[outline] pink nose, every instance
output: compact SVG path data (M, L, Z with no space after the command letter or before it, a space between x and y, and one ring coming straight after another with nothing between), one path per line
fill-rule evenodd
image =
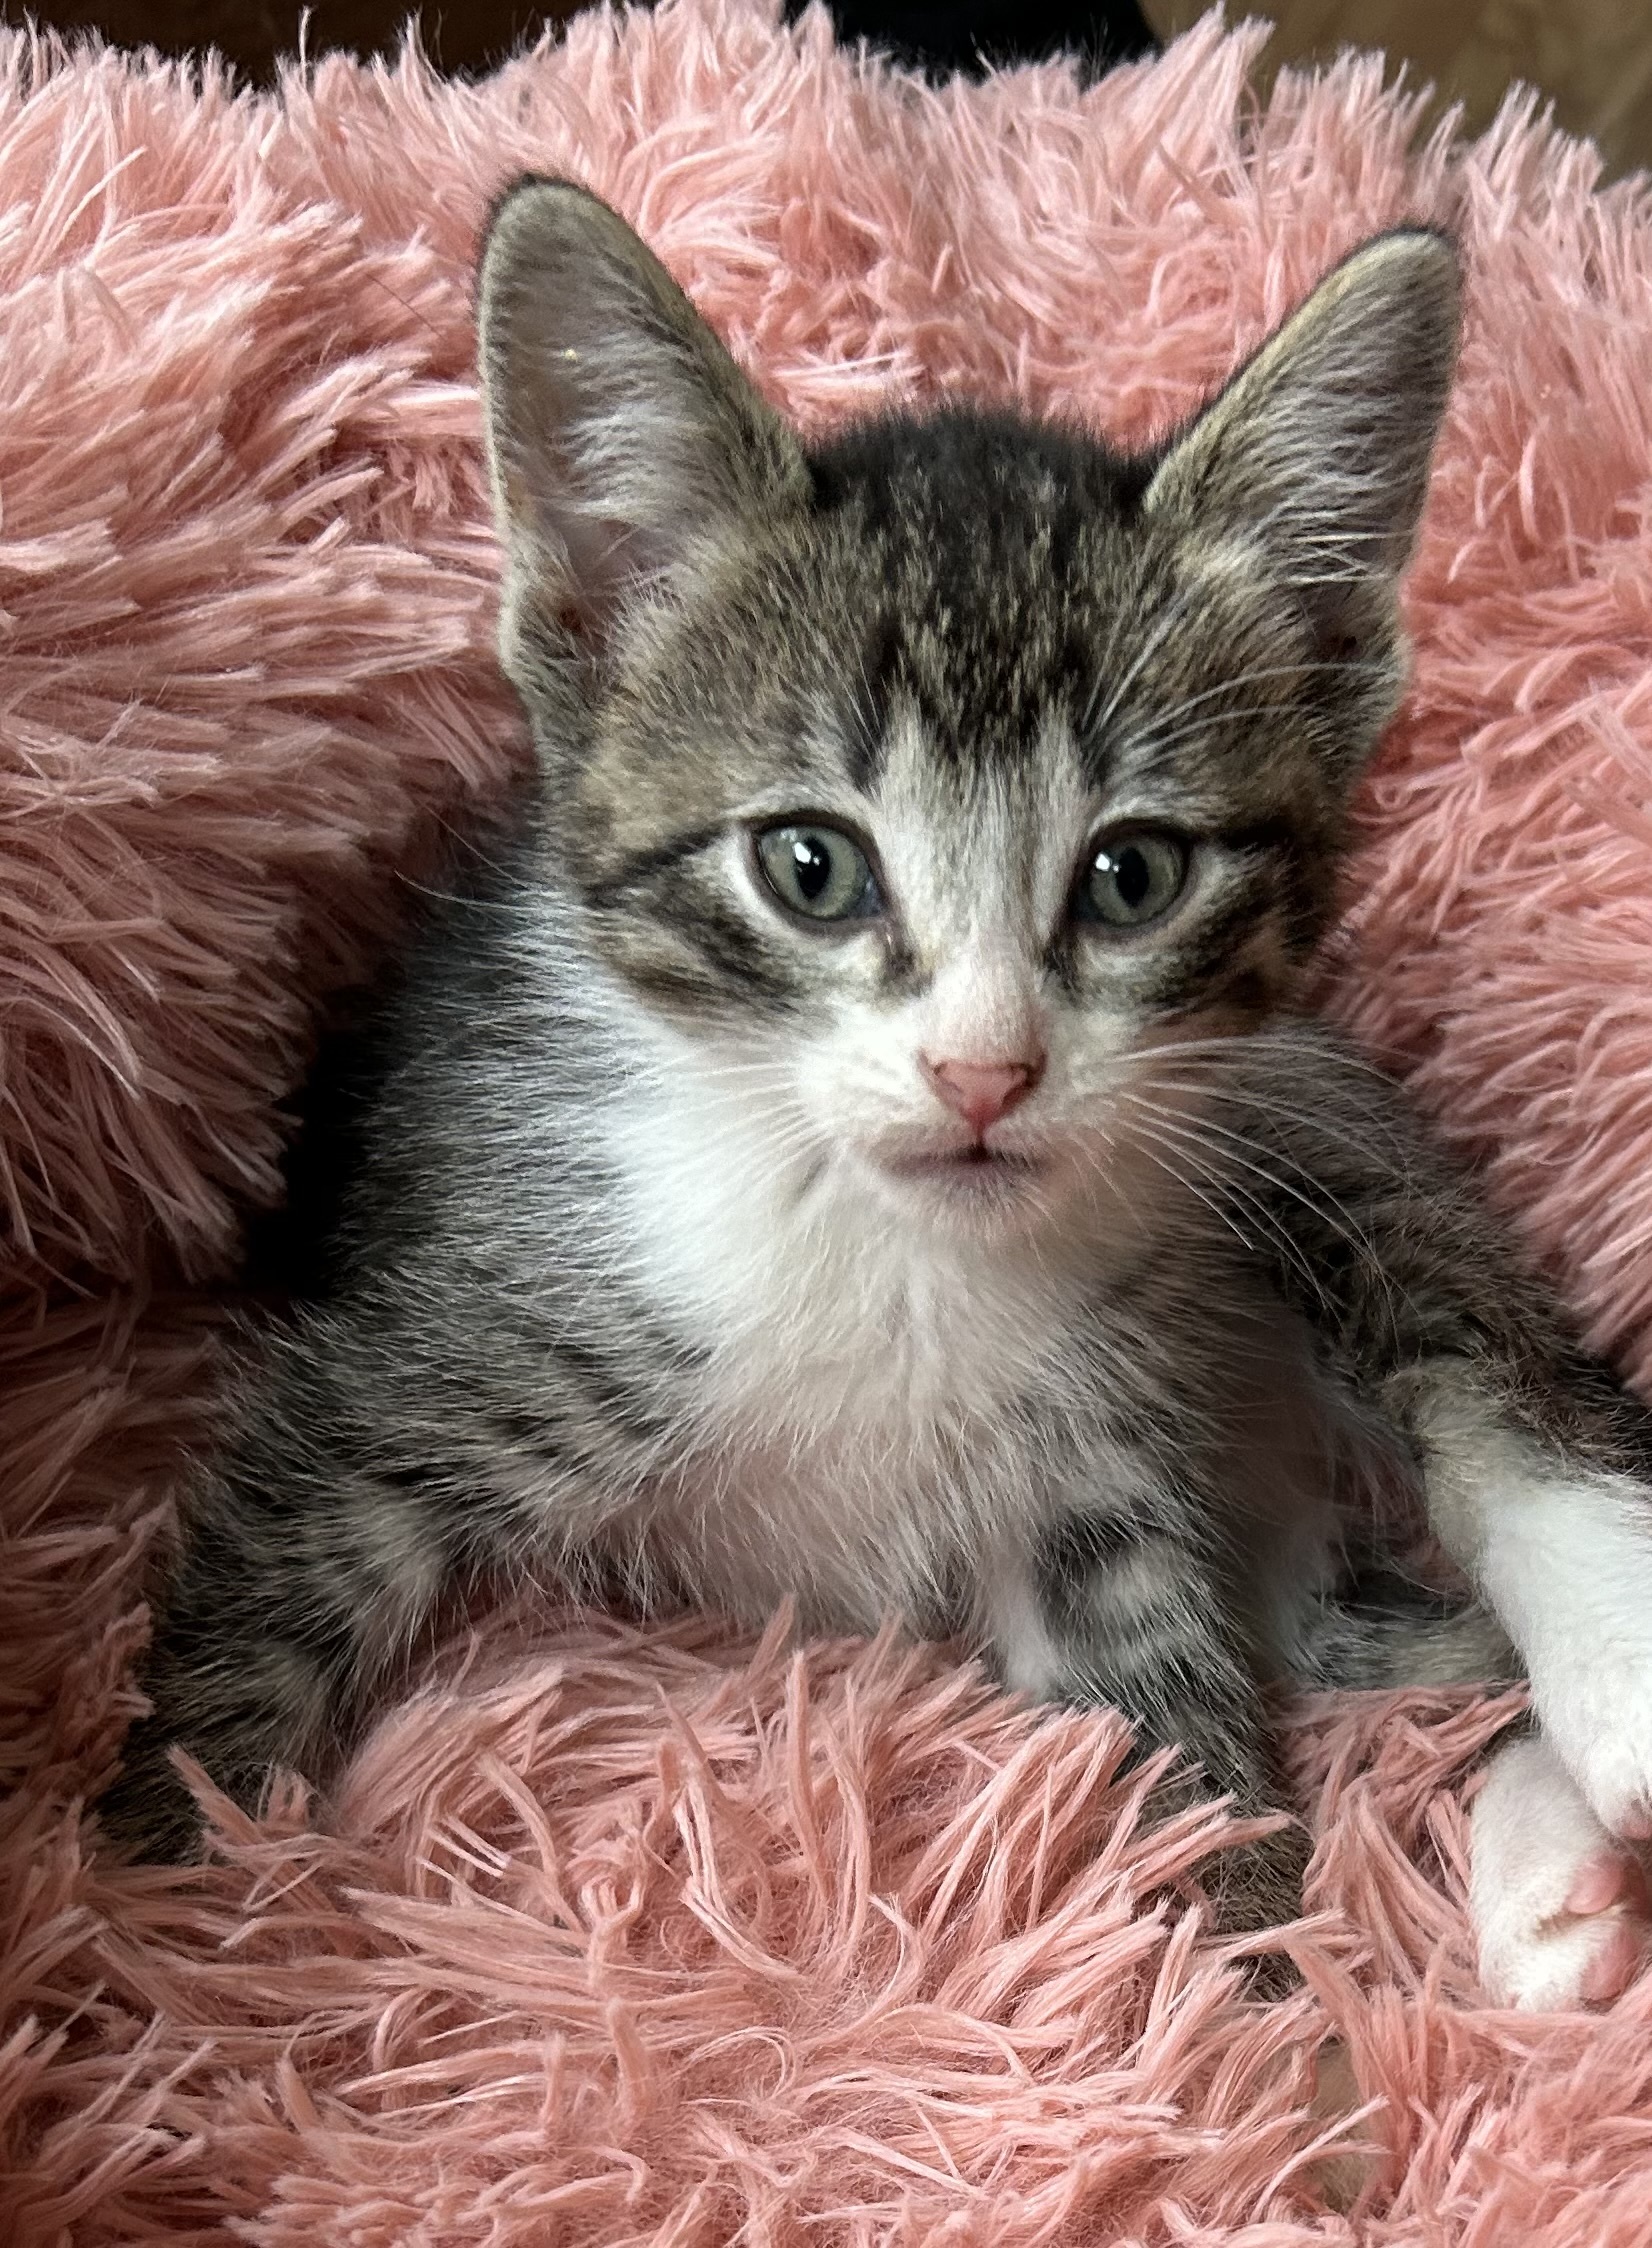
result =
M919 1065L939 1099L980 1135L1018 1104L1037 1084L1045 1068L1043 1057L1010 1063L981 1063L948 1059L936 1061L922 1054Z

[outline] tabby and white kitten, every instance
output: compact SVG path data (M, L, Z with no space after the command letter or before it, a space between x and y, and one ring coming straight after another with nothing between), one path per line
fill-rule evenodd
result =
M1246 1807L1276 1801L1263 1691L1272 1680L1375 1683L1528 1673L1541 1726L1496 1764L1478 1817L1476 1895L1488 1982L1525 2004L1611 1994L1639 1956L1638 1839L1652 1802L1652 1437L1386 1083L1298 1007L1332 905L1350 789L1398 700L1405 660L1396 602L1454 361L1459 284L1450 246L1430 231L1394 232L1351 256L1192 423L1151 453L1124 458L1081 431L963 407L874 420L808 447L764 404L659 264L611 210L569 183L524 180L497 207L481 277L482 366L507 577L502 654L533 721L539 780L512 833L416 947L381 1026L382 1061L325 1291L256 1349L225 1448L199 1482L112 1820L156 1849L187 1848L192 1814L165 1754L179 1740L249 1802L275 1759L326 1775L457 1591L516 1572L762 1621L789 1595L810 1630L872 1630L888 1612L978 1642L1008 1684L1057 1701L1114 1703ZM1290 1910L1296 1866L1289 1842L1237 1853L1224 1908L1237 1926ZM1417 1591L1402 1558L1426 1529L1464 1573L1456 1600Z

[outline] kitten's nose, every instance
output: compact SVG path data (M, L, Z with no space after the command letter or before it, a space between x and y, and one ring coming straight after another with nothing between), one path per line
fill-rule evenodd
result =
M980 1135L1028 1095L1043 1075L1044 1057L1040 1054L1030 1059L1009 1063L981 1063L952 1059L934 1060L925 1054L919 1057L921 1069L937 1096Z

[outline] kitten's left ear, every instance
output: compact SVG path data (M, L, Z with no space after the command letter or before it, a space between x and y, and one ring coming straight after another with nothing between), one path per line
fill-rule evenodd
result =
M1143 504L1146 514L1184 524L1193 536L1251 548L1261 569L1296 592L1325 651L1349 653L1393 620L1393 585L1409 557L1425 498L1430 460L1453 375L1460 314L1459 274L1454 250L1441 234L1416 228L1377 238L1344 260L1172 445L1151 479Z
M480 359L496 507L511 559L505 630L507 667L523 632L566 645L557 652L597 656L638 593L664 583L707 532L783 504L807 488L800 448L658 260L626 223L596 196L568 181L527 177L506 193L492 216L480 273Z

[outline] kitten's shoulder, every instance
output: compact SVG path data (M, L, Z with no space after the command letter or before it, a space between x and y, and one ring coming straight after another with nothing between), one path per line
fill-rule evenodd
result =
M371 982L342 992L327 1009L311 1068L293 1104L283 1202L250 1230L248 1265L254 1289L303 1298L328 1294L366 1242L408 1206L421 1170L440 1164L462 1110L487 1101L513 1043L521 1063L547 1065L543 978L534 969L556 942L558 907L544 870L535 788L526 788L484 829L451 841L429 874L405 882L406 929L402 941Z

